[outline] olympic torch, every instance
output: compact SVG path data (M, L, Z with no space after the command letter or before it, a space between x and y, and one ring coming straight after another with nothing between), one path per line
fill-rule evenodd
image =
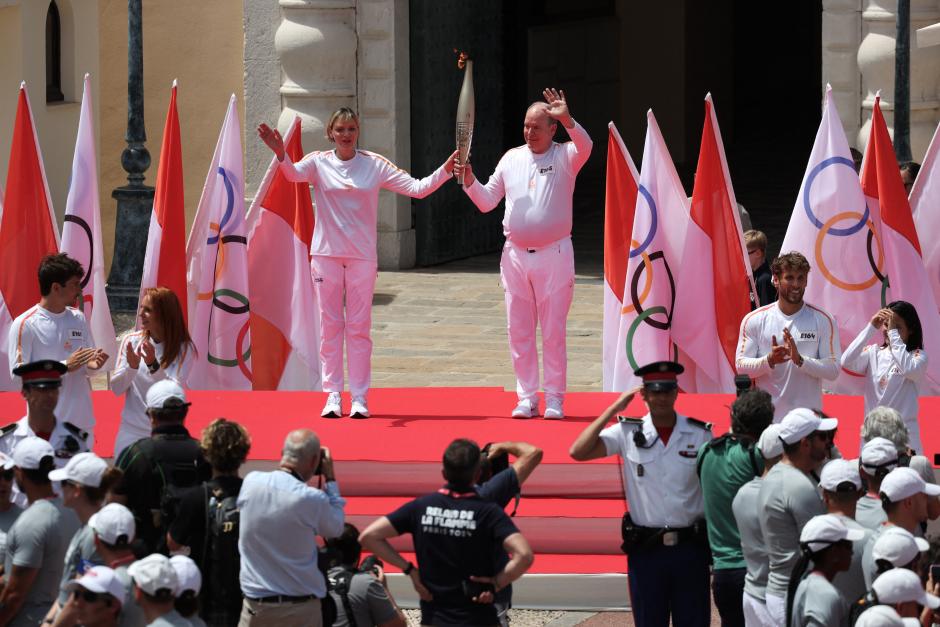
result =
M465 70L464 78L459 97L456 118L456 147L458 151L457 161L463 165L468 162L472 139L474 120L474 113L473 62L467 57L466 53L460 52L458 60L458 67ZM462 172L457 180L460 185L464 184Z

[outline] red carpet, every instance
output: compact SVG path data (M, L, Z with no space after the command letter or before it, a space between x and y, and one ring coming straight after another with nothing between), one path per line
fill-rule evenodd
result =
M251 461L269 463L279 458L284 435L293 428L312 427L335 455L341 491L348 499L349 520L360 527L416 495L440 487L440 457L447 443L457 437L470 437L480 443L505 440L525 440L544 449L543 463L527 483L515 520L539 555L533 572L548 573L579 572L587 573L626 572L626 562L619 550L619 523L624 507L618 460L611 458L581 465L572 461L566 451L583 428L618 397L608 393L572 393L567 396L565 421L513 420L507 417L515 402L515 395L498 388L378 388L370 391L371 420L329 420L318 417L326 394L294 392L191 392L193 406L186 424L195 435L214 418L222 416L245 424L252 436ZM841 420L836 442L846 457L857 457L863 404L861 397L825 396L824 411ZM714 423L715 436L727 431L731 395L679 395L678 411ZM108 392L95 392L97 454L110 457L123 400ZM921 398L922 436L928 455L940 450L940 430L929 426L940 408L940 397ZM26 405L17 393L1 393L0 412L12 422L24 414ZM645 409L637 399L625 414L641 416ZM410 551L409 538L397 546Z

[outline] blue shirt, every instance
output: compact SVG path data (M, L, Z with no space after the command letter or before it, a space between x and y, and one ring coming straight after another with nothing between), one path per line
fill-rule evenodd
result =
M342 533L345 520L343 508L345 503L335 482L327 482L324 491L308 486L288 472L278 470L270 472L251 472L245 478L237 501L240 511L240 528L239 549L241 557L240 581L242 592L246 597L255 599L278 595L293 596L313 595L323 599L327 593L326 584L317 564L317 534L326 538L338 537Z

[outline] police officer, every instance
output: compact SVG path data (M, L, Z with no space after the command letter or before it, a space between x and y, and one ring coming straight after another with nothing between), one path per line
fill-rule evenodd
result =
M622 548L628 557L630 594L637 627L668 627L670 618L676 627L708 625L710 620L708 553L702 492L696 472L696 459L699 448L712 439L711 425L677 413L674 408L678 393L677 377L684 369L679 363L664 361L652 363L634 371L644 381L641 388L625 393L597 419L581 433L570 449L570 454L576 461L586 461L616 454L623 458L623 473L629 512L624 516ZM627 407L638 390L650 411L641 418L616 417L618 421L606 428L607 423Z
M74 455L88 450L88 433L69 422L57 420L54 413L62 384L62 377L67 371L66 365L56 360L40 360L20 365L12 371L22 379L22 393L27 405L27 415L18 421L0 428L0 451L11 457L16 444L29 437L38 437L48 441L53 447L56 468L63 468ZM12 499L19 507L26 507L27 499L14 483ZM58 493L58 483L55 487Z

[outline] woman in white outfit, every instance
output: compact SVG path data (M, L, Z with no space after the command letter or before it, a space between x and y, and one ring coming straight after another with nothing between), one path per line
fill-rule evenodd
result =
M927 372L928 359L923 349L923 336L920 320L913 305L905 301L894 301L874 314L871 320L844 352L841 359L842 367L847 370L865 376L864 400L866 414L879 405L897 410L908 429L910 447L917 453L923 452L918 421L920 383Z
M377 211L379 190L385 189L416 198L423 198L439 188L452 174L456 151L430 176L418 181L377 153L356 149L360 122L352 110L344 107L333 113L327 126L327 137L335 146L334 150L312 152L296 164L285 158L284 142L278 132L262 123L258 128L258 135L280 160L280 170L290 182L307 182L313 186L316 210L316 218L311 249L312 272L319 306L320 336L320 355L323 390L330 394L320 415L336 419L342 415L341 394L343 387L343 346L345 338L350 391L352 398L350 417L368 418L367 394L371 381L371 309L377 266Z
M118 395L125 394L125 401L114 449L115 460L125 448L140 439L151 437L151 422L146 412L146 395L151 385L160 380L172 378L184 385L195 356L195 349L188 332L179 300L172 290L162 287L146 288L139 312L140 330L129 333L123 338L115 368L111 378L111 390Z

